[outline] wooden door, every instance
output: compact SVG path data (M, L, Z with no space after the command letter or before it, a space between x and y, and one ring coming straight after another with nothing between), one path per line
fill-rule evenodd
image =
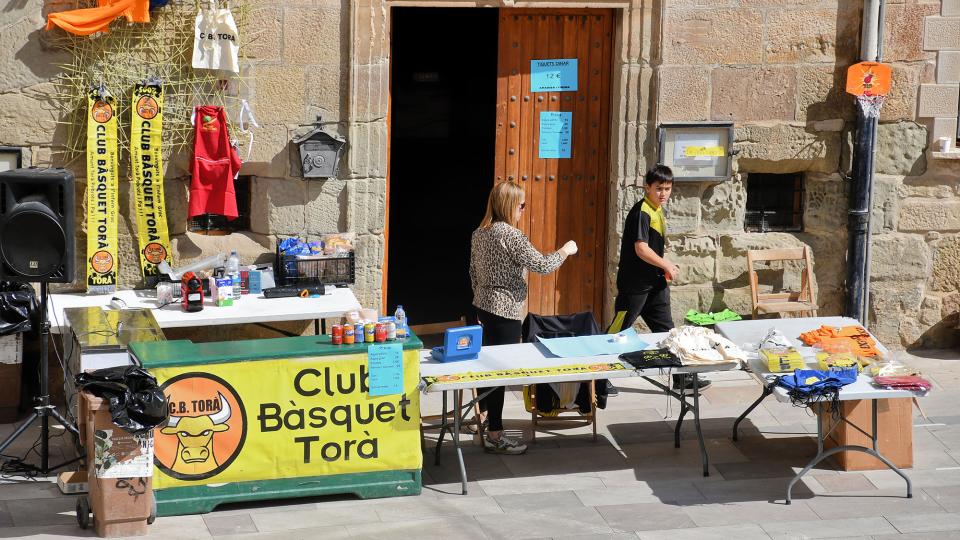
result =
M572 238L578 243L579 253L565 262L560 271L546 276L530 273L528 311L547 315L591 311L601 320L605 279L606 222L611 54L612 10L590 10L500 9L495 182L514 181L525 188L527 205L521 228L541 252L551 253ZM531 86L531 60L575 59L577 63L577 91L533 92ZM572 112L570 158L540 158L540 113L545 111Z

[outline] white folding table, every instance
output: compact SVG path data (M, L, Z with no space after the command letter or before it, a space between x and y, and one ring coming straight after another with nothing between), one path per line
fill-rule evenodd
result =
M861 452L875 457L904 479L907 485L907 497L912 499L912 484L910 478L878 451L878 400L896 398L915 398L923 395L912 391L880 389L872 384L872 376L861 373L855 382L840 389L839 396L840 401L870 400L872 431L868 433L842 416L825 434L821 413L817 415L817 426L818 450L816 455L789 483L786 496L786 504L791 504L791 494L793 486L820 461L836 453L847 451ZM767 334L771 328L776 328L795 344L799 352L810 368L816 363L815 353L820 349L806 346L799 340L800 334L824 326L862 326L856 319L842 317L813 317L786 319L765 319L745 321L722 322L715 325L716 331L743 348L747 343L758 344ZM733 427L733 440L737 441L739 423L768 396L773 394L778 401L789 403L791 399L785 388L777 386L773 375L757 354L752 354L749 363L749 369L754 377L763 387L761 396L748 407L736 420ZM824 451L824 442L834 428L845 423L872 439L872 448L855 445L841 445ZM872 334L877 348L884 356L890 352Z
M204 310L188 313L183 311L178 303L159 308L153 290L123 290L104 295L51 294L48 311L52 329L57 334L66 323L63 309L71 307L99 307L108 308L113 297L119 298L127 308L149 308L160 328L175 328L238 324L254 324L263 325L267 323L303 320L314 320L316 333L321 333L320 319L342 316L346 312L360 309L360 305L351 289L327 286L325 294L318 298L306 298L294 297L266 299L261 295L244 295L231 306L217 307L211 299L205 299Z
M682 422L687 412L692 412L701 453L704 476L709 476L709 460L700 424L699 395L699 373L736 369L736 363L702 366L689 366L673 369L672 374L693 374L694 388L692 403L685 397L653 377L664 373L659 369L634 370L629 364L620 361L617 354L574 358L553 357L542 345L527 343L511 345L486 346L481 349L478 359L446 363L433 360L428 350L423 352L420 368L421 377L439 377L474 372L489 372L521 368L542 368L572 365L619 364L625 368L616 370L600 370L571 374L557 374L495 378L480 380L442 380L428 384L424 380L424 393L443 392L443 410L439 436L436 447L435 461L438 465L445 432L450 432L459 462L463 494L467 494L467 476L459 440L460 426L474 403L496 387L512 385L529 385L542 383L575 382L631 377L641 377L679 401L682 406L675 427L675 446L679 447ZM640 339L652 347L666 337L666 333L639 335ZM460 390L488 389L464 405ZM449 423L447 411L447 391L453 392L453 423Z

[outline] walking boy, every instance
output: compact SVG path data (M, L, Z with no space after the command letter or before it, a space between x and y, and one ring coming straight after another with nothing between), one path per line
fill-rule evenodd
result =
M615 301L615 311L626 312L622 328L629 328L640 316L652 332L666 332L674 327L670 306L670 293L668 283L680 273L678 267L664 257L666 227L663 206L669 198L673 187L673 175L671 169L664 165L656 165L646 173L644 186L645 198L633 206L626 218L622 238L617 280L618 294ZM674 388L692 389L692 377L674 376ZM701 377L699 388L704 388L711 383Z

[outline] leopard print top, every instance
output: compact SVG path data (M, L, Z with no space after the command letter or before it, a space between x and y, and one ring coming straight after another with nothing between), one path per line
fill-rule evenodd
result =
M548 274L558 269L567 256L559 251L546 255L541 254L521 231L505 222L494 222L488 229L479 228L472 234L470 265L470 276L474 296L473 306L498 316L520 321L525 317L527 293L526 274L528 269L541 274Z

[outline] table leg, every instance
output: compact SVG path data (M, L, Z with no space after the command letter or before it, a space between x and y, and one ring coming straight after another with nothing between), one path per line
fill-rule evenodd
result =
M675 448L680 448L680 438L682 422L687 412L688 408L685 400L680 398L681 410L676 421L675 428Z
M823 451L823 444L827 434L824 434L822 416L821 411L817 413L818 441L818 453L788 484L786 499L786 505L791 504L792 487L818 463L829 456L846 451L853 451L865 453L878 459L897 474L904 479L907 485L907 498L912 498L912 483L909 477L879 452L878 441L877 399L873 399L871 403L871 415L872 431L870 435L873 448L868 448L857 445L849 445L839 446ZM841 418L841 422L848 422L845 418Z
M733 425L733 431L732 438L734 442L738 441L738 428L740 423L768 396L773 393L774 386L771 382L767 384L764 384L761 396L750 405L735 421Z
M314 325L315 335L321 335L321 320L319 319L315 319L314 321Z
M442 391L442 409L440 431L435 451L435 465L439 465L440 461L440 453L443 441L444 434L449 428L447 417L447 391Z
M706 448L699 417L699 378L697 374L693 374L694 387L693 404L689 404L684 394L672 390L670 386L664 384L657 380L650 377L642 376L642 378L654 386L664 391L667 395L672 397L680 402L681 408L675 427L675 448L680 448L680 436L683 419L688 411L692 411L694 416L694 420L700 448L704 476L709 476L709 457Z
M467 476L459 439L461 421L462 393L459 391L454 391L455 412L454 415L454 430L451 434L457 454L462 482L462 494L467 495Z
M693 408L694 420L700 448L703 468L703 477L709 477L709 460L705 445L700 422L699 405L699 379L698 374L693 373L693 397L694 403Z

